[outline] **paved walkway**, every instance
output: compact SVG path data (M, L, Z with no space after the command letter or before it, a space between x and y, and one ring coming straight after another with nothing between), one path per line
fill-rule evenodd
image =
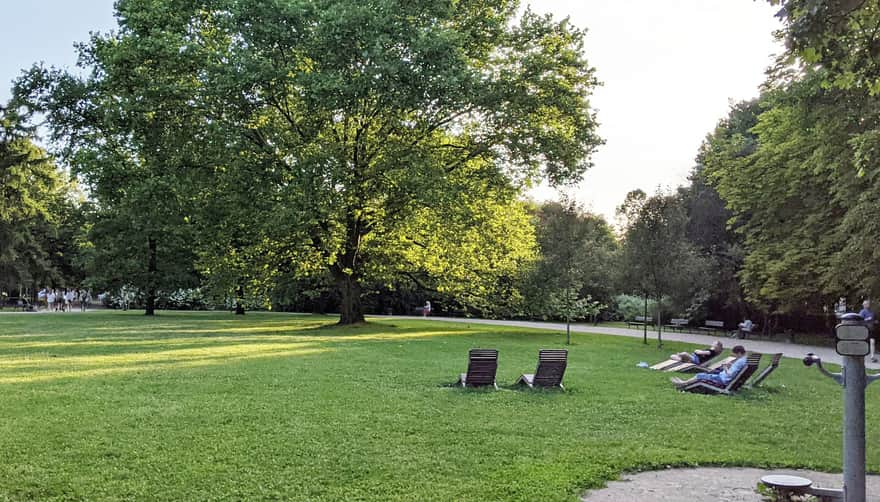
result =
M757 493L756 488L761 478L768 474L789 474L807 478L813 481L814 486L826 488L841 488L843 483L841 474L831 474L812 471L792 470L765 470L750 468L696 468L692 469L670 469L620 475L622 480L609 482L606 488L589 491L582 496L582 502L656 501L673 502L758 502L766 499ZM866 500L870 502L880 502L880 476L871 475L866 478Z
M727 349L734 345L741 344L748 350L769 354L782 352L785 358L803 359L806 354L811 352L819 356L824 363L842 364L842 359L833 348L804 345L789 343L758 340L738 340L725 337L720 337ZM564 332L566 328L564 323L528 321L494 320L467 318L455 318L430 316L429 320L434 321L497 325L550 330ZM585 333L591 333L638 338L643 338L643 330L600 326L594 326L590 324L572 324L571 328L572 332ZM719 338L717 335L687 333L663 332L663 341L675 341L706 345ZM649 343L656 344L657 332L648 330ZM866 366L870 369L880 369L880 363L873 363L866 357ZM417 316L374 316L413 319L424 319Z

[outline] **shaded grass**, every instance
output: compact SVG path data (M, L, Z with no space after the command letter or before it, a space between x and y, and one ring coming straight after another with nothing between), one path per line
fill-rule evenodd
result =
M733 398L685 394L674 391L666 374L636 368L638 361L654 362L688 345L668 341L662 351L633 339L573 333L565 392L516 390L509 386L521 373L534 371L538 348L563 346L564 334L511 328L385 319L349 329L336 327L334 318L277 314L165 313L150 319L136 313L111 312L87 314L0 315L0 499L59 499L574 500L584 489L601 486L624 470L661 468L670 465L735 465L765 467L799 467L834 471L840 469L841 389L796 360L785 360L764 386ZM463 390L450 385L466 366L466 351L474 346L500 349L499 391ZM868 390L868 465L871 472L880 469L874 445L879 442L877 387Z

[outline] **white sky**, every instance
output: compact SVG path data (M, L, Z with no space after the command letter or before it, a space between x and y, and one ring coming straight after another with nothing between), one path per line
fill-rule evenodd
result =
M557 17L569 16L575 25L588 29L585 48L587 58L604 85L596 91L591 104L598 110L599 134L607 141L593 157L595 166L574 193L579 201L614 223L614 211L629 190L640 188L651 194L658 186L674 187L685 182L700 143L729 109L729 102L755 97L774 53L779 51L771 36L779 26L773 15L775 10L765 0L537 0L530 3L534 11L551 12ZM0 0L0 16L9 20L0 31L0 102L9 99L9 82L36 61L71 69L75 63L74 42L87 40L90 31L106 32L115 26L111 0ZM538 189L532 195L539 199L556 197L550 189Z
M772 55L781 51L771 35L780 26L773 14L778 9L761 0L545 0L532 2L533 10L569 17L576 26L588 29L585 44L586 57L603 85L595 93L591 103L598 110L599 134L606 142L593 157L595 165L572 195L613 224L615 208L622 203L627 192L637 188L653 193L658 186L674 187L685 183L700 145L705 137L728 112L730 103L757 96L766 68L772 64ZM538 199L555 198L555 191L544 188L533 191L532 196Z

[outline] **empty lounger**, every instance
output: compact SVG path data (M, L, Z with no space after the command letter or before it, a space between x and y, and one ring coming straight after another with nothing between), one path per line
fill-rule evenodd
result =
M755 387L761 384L761 382L769 376L778 366L780 361L783 354L781 353L777 353L773 355L773 356L770 364L761 371L755 378L753 382L751 382L750 387Z
M492 386L497 389L495 381L498 359L498 351L495 349L471 349L469 352L469 359L467 373L461 373L457 383L465 387Z
M567 365L567 350L561 349L544 349L539 351L539 358L537 367L534 374L522 374L515 384L522 385L526 385L531 388L536 387L544 387L548 388L557 387L564 390L562 382Z

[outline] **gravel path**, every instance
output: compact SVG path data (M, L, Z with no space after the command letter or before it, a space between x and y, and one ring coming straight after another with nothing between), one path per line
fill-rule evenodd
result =
M761 501L762 497L757 493L756 488L762 476L769 474L788 474L808 478L817 486L827 488L842 488L842 475L798 470L788 470L772 471L749 468L694 468L692 469L670 469L629 474L625 473L621 476L621 480L609 482L607 488L589 491L580 499L584 502L632 501L697 502L744 502ZM880 476L867 476L867 501L880 502Z
M769 354L782 352L785 358L802 359L806 353L811 352L816 354L822 359L823 363L842 364L842 359L833 348L758 340L741 340L728 338L722 334L718 335L686 333L664 332L662 336L664 341L678 341L699 344L708 344L717 339L721 339L726 349L737 344L743 345L747 350ZM429 321L452 322L470 324L486 324L550 330L565 332L565 324L548 322L497 320L440 317L430 316ZM643 330L598 326L594 326L590 324L573 324L571 328L572 332L585 333L592 333L635 338L643 338ZM867 369L880 369L880 363L874 363L866 356L865 360ZM649 344L656 344L656 331L648 332ZM409 316L369 316L374 317L418 319L423 317Z

